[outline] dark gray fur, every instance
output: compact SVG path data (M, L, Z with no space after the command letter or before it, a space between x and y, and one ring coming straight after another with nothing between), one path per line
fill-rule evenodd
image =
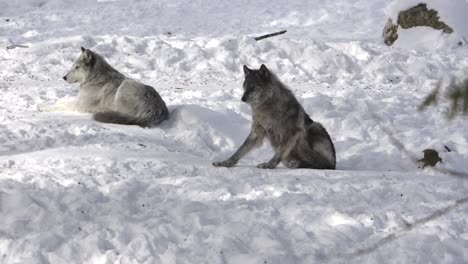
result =
M252 70L244 66L245 80L243 85L244 93L241 100L251 105L253 117L251 132L240 148L227 160L220 162L214 162L213 165L219 167L229 167L233 166L252 149L261 145L266 137L276 152L268 162L260 164L256 167L262 168L273 169L281 162L289 168L336 169L336 158L334 146L329 135L323 126L311 119L289 89L272 73L263 64L259 70Z
M64 80L70 83L80 83L80 87L78 97L76 101L45 106L40 106L38 110L45 111L59 111L68 110L93 113L93 118L100 122L137 125L146 127L157 124L168 118L168 110L165 103L156 90L152 87L126 77L108 64L102 56L88 49L82 48L82 52L78 58L74 63L71 70L64 76Z

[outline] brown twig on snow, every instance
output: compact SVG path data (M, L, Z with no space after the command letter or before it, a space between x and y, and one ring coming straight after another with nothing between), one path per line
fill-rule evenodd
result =
M277 32L264 35L257 37L253 38L257 41L267 38L283 34L287 32L287 30L285 30Z

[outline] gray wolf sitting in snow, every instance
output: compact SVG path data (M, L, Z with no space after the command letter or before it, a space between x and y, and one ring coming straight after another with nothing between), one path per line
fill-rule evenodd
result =
M265 138L269 140L275 152L274 156L268 162L259 164L257 168L273 169L281 162L289 168L336 169L336 159L334 146L325 128L319 123L312 120L307 114L292 93L274 74L269 71L265 65L261 65L260 70L252 70L244 66L245 80L243 84L244 93L241 100L251 106L253 116L251 132L238 150L227 160L213 163L215 167L229 167L233 166L252 149L261 145Z
M168 118L168 110L165 103L156 90L152 87L141 83L126 77L107 63L102 56L88 49L81 47L82 52L73 64L71 70L62 78L69 83L80 83L80 87L77 101L58 103L51 105L44 105L37 107L41 111L76 111L94 113L93 118L99 122L135 125L146 127L160 123Z

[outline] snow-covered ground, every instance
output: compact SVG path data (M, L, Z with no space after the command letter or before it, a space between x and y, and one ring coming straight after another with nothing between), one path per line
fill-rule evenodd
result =
M449 81L452 76L466 76L468 69L468 48L435 49L385 46L380 37L385 21L386 0L296 0L221 0L217 1L185 0L134 1L126 0L37 0L11 1L1 0L0 8L0 263L354 263L468 263L468 205L457 201L467 195L468 179L450 177L427 169L421 171L381 128L386 127L414 154L422 157L421 151L427 148L439 150L444 163L436 166L464 172L468 171L468 124L465 117L447 121L443 106L418 112L417 107L440 80ZM250 108L240 101L243 79L242 64L257 69L263 62L276 73L295 93L313 119L324 124L335 143L338 165L337 171L291 170L281 167L274 170L258 170L255 165L271 157L272 151L267 145L252 153L233 168L214 168L210 162L225 159L242 143L250 128ZM125 74L155 87L170 107L172 117L160 126L148 129L138 127L96 123L88 115L75 113L41 113L36 110L37 105L75 97L78 88L61 80L79 51L81 45L104 55L111 64ZM288 30L287 34L256 42L252 37L284 29Z

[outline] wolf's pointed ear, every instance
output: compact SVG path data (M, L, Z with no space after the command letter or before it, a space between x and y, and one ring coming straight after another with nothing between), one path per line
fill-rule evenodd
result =
M246 76L252 71L245 65L244 64L243 69L245 76Z
M260 75L266 80L270 79L270 73L266 66L263 64L262 64L259 71L260 71Z
M81 51L84 52L85 52L86 49L83 47L81 47Z
M93 62L94 56L94 55L91 50L87 49L86 48L83 52L83 59L86 65L87 64L91 64Z

